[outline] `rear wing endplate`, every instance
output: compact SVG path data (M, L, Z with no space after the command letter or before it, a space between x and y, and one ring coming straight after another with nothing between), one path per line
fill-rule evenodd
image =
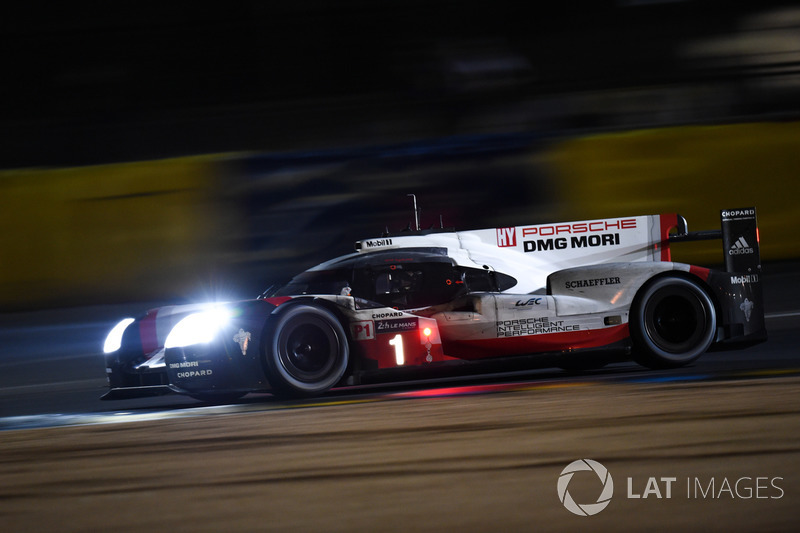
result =
M720 210L721 230L689 232L685 218L679 215L676 233L669 236L669 243L722 239L725 271L755 274L760 273L761 269L759 234L755 207Z

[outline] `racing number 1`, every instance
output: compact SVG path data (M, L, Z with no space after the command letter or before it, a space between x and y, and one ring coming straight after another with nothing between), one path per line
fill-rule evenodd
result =
M401 335L399 333L389 341L389 345L394 346L395 352L396 362L398 366L404 365L404 357L403 340Z

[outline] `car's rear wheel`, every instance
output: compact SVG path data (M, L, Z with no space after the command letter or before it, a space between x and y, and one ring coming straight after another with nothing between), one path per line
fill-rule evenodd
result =
M678 276L667 276L656 279L645 285L637 296L632 311L630 325L636 362L652 368L665 368L682 366L690 363L706 352L713 342L716 334L716 317L714 305L708 293L696 282L690 279Z
M325 392L339 382L347 369L349 358L349 347L345 331L341 323L331 311L315 305L299 304L290 307L279 315L265 345L265 358L269 380L276 394L286 396L311 396Z

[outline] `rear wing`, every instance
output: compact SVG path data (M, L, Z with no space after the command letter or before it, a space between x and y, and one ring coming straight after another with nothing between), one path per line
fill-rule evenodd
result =
M751 274L760 274L761 270L760 249L760 243L756 212L754 207L746 208L722 210L720 214L721 223L720 230L689 232L685 218L678 215L675 228L677 232L668 236L668 243L722 239L722 245L726 272L733 272Z
M669 242L679 242L714 239L721 239L726 273L709 273L708 283L722 305L720 318L723 332L721 339L725 342L743 343L760 342L767 339L765 321L763 291L761 280L761 268L759 234L755 207L736 209L729 209L720 211L721 229L713 231L689 232L683 219L679 217L677 232L669 236Z

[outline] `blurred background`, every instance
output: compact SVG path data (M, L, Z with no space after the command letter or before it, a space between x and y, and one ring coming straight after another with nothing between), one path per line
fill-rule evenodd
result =
M683 213L693 230L719 228L719 209L758 206L763 260L782 263L798 258L800 139L800 5L770 1L748 2L635 0L538 2L299 0L290 2L121 2L86 5L31 3L8 8L0 19L0 224L0 311L11 311L137 301L253 297L269 285L331 257L353 251L353 241L403 229L414 220L409 193L417 194L423 224L465 229L665 212ZM676 249L675 259L712 265L722 263L721 244L705 242Z

